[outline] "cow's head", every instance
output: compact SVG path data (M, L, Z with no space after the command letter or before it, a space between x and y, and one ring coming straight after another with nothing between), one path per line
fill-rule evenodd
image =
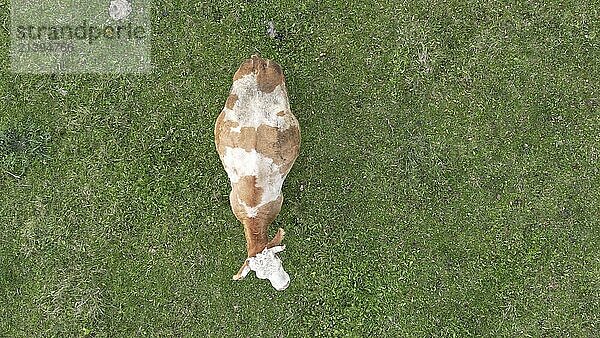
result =
M283 245L270 248L266 248L260 253L253 257L248 258L242 266L238 274L233 277L234 280L241 280L248 274L250 270L255 271L256 275L259 279L268 279L276 290L280 291L284 290L289 286L290 278L283 268L281 259L275 254L284 250L286 246Z

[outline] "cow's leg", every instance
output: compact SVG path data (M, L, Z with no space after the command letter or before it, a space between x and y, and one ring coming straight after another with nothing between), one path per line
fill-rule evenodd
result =
M233 276L233 280L240 280L244 278L249 272L250 271L250 267L248 265L248 261L247 259L241 267L237 274Z
M282 242L284 238L285 232L283 228L279 228L276 234L272 240L267 244L267 248L271 249L270 248L281 245L281 241Z

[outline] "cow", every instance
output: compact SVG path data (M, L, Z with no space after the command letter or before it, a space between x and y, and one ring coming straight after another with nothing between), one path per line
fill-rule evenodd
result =
M243 224L247 247L247 258L233 279L241 281L252 269L260 279L268 279L276 290L284 290L289 286L290 278L285 271L277 254L286 248L282 243L285 232L280 227L272 239L268 239L268 227L280 212L283 200L282 187L284 181L299 153L300 141L300 130L298 119L291 113L283 72L280 66L274 62L254 55L249 59L244 61L234 75L231 90L224 107L216 121L214 133L216 148L231 184L230 201L231 208L236 218Z

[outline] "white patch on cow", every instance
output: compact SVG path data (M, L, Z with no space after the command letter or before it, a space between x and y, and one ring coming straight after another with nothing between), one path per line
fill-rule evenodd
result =
M262 189L262 195L261 200L255 208L250 208L243 204L247 208L248 216L252 213L256 216L256 212L260 206L275 200L280 196L283 183L286 175L281 174L279 165L275 164L272 159L259 153L254 149L247 151L242 148L237 148L225 147L225 152L223 158L223 162L224 166L232 185L237 184L242 176L252 176L256 177L255 186Z
M247 205L238 197L238 203L239 203L244 207L246 215L251 218L253 218L257 216L258 214L258 207L251 207Z
M231 93L237 95L237 100L232 109L224 107L225 117L223 119L236 122L240 125L231 128L231 132L241 132L241 127L250 127L257 128L261 125L265 125L278 128L282 131L293 125L298 125L297 121L290 113L290 106L284 86L279 85L270 93L266 93L259 90L256 78L256 74L252 73L244 76L235 81L232 86ZM276 115L282 111L288 113L282 116Z
M275 254L284 250L286 246L277 246L270 249L266 248L260 253L259 253L254 257L248 258L248 265L252 271L255 271L258 279L268 279L276 290L280 291L284 290L289 286L290 278L283 268L281 259Z

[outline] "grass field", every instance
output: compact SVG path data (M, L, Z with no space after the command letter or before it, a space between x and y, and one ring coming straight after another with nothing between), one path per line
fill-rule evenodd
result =
M154 73L144 75L20 75L9 73L9 12L7 0L0 0L0 233L0 337L312 337L316 336L383 337L600 337L600 2L592 1L327 1L155 1L152 42ZM213 126L229 92L233 73L242 60L257 52L283 65L293 110L302 127L302 151L286 182L284 208L272 228L285 227L287 248L281 256L293 282L281 293L252 274L241 283L230 280L245 258L245 239L228 205L229 183L213 145ZM277 32L273 38L266 31L271 20Z

